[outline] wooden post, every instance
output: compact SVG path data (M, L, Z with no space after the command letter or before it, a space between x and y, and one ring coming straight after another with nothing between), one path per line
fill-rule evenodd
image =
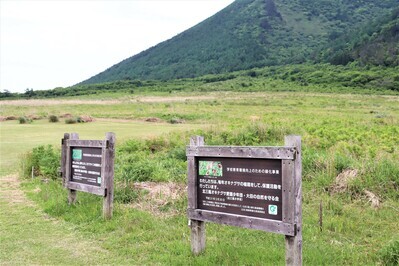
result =
M197 220L190 220L189 224L191 228L191 249L194 255L198 255L205 250L206 241L205 226L205 222ZM188 159L188 181L189 185L188 196L188 205L189 209L193 210L197 208L197 201L196 203L197 195L197 182L196 178L197 172L197 167L195 167L195 159L191 155ZM204 146L204 138L201 136L195 136L190 139L190 147Z
M68 141L70 137L69 133L65 133L61 143L61 168L62 184L65 188L67 180L66 179L66 172L67 154L67 141Z
M296 224L296 232L295 236L285 236L286 256L286 265L302 265L302 172L301 149L301 136L285 136L285 146L291 146L296 147L297 151L295 161L295 171L294 175L295 193L294 223Z
M104 154L105 153L103 165L104 180L102 185L105 189L105 194L103 200L103 215L104 219L108 219L112 218L113 210L114 183L114 167L115 145L115 134L109 131L106 135L105 143L106 147L102 149Z
M73 189L68 189L68 202L70 205L75 204L77 195L77 191ZM78 133L71 133L70 138L71 140L75 140L79 139L79 137ZM71 162L68 162L66 165L66 167L70 167ZM68 182L70 180L65 180L65 182ZM67 151L67 154L71 152L69 151Z

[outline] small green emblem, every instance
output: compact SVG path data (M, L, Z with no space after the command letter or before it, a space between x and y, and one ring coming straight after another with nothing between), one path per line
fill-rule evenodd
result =
M268 209L268 213L272 215L277 215L278 213L278 207L275 205L269 205Z
M82 160L82 150L80 149L73 149L72 152L72 159L75 160Z

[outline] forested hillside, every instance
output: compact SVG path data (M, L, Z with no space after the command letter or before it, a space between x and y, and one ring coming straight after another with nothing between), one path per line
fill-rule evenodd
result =
M350 62L355 61L362 65L399 66L399 8L396 8L390 15L379 17L371 21L366 25L360 28L353 28L346 33L335 39L333 43L324 49L320 54L319 61L326 61L333 64L344 65Z
M101 73L81 83L88 84L131 79L159 79L164 80L176 78L195 77L207 74L224 73L256 67L313 62L347 63L356 60L365 64L381 64L380 56L371 55L368 51L379 45L381 51L388 47L391 51L383 61L383 65L397 65L397 26L397 20L392 13L399 5L399 0L385 0L379 1L367 0L238 0L229 6L201 23L168 40L129 58L113 66ZM388 36L394 41L389 44L382 42Z

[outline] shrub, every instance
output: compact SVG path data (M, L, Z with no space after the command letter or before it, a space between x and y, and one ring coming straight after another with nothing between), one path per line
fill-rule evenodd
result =
M22 124L31 123L32 121L32 120L28 118L23 116L24 117L19 117L18 120L20 124Z
M56 178L58 174L58 169L60 165L60 152L55 150L54 150L53 146L50 145L46 146L40 146L35 148L30 152L26 154L21 167L22 175L25 177L31 177L32 166L33 167L35 176L40 176L48 178Z
M78 122L76 118L69 118L65 120L65 123L68 124L76 124Z
M50 123L54 123L59 122L59 120L57 116L55 115L50 115L49 117L49 121Z
M178 118L179 117L174 117L170 119L169 122L171 124L179 124L184 123L184 119Z

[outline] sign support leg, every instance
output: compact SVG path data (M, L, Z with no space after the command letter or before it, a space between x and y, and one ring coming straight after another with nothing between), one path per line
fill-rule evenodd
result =
M68 201L69 205L71 205L75 204L77 196L76 190L70 189L68 191Z
M205 249L206 239L205 226L205 222L196 220L191 220L191 249L194 255L198 255L202 253Z
M206 236L205 223L204 221L194 220L190 219L191 235L191 250L194 255L198 255L202 253L205 249L206 241ZM195 177L197 173L192 172L194 168L198 171L194 165L188 166L189 170L189 183L194 183L190 187L194 188L189 191L189 209L195 209L197 206L197 202L195 201L197 192L197 181ZM190 139L190 146L194 147L199 146L204 146L204 138L201 136L195 136ZM196 164L193 158L189 159L189 164Z
M301 142L301 136L287 136L285 139L285 146L295 146L297 151L295 161L295 174L294 178L295 190L295 206L294 221L296 225L296 229L295 236L285 236L286 258L286 265L293 266L302 265L302 191L302 183Z
M72 189L68 189L68 203L71 205L75 204L77 197L77 191ZM71 133L70 135L70 139L72 140L76 139L75 140L79 139L79 134L77 133Z
M114 170L115 138L115 133L107 132L105 141L107 143L105 151L105 160L104 165L105 169L104 173L105 189L106 187L105 194L103 200L103 215L104 219L112 219L113 209L114 183Z

